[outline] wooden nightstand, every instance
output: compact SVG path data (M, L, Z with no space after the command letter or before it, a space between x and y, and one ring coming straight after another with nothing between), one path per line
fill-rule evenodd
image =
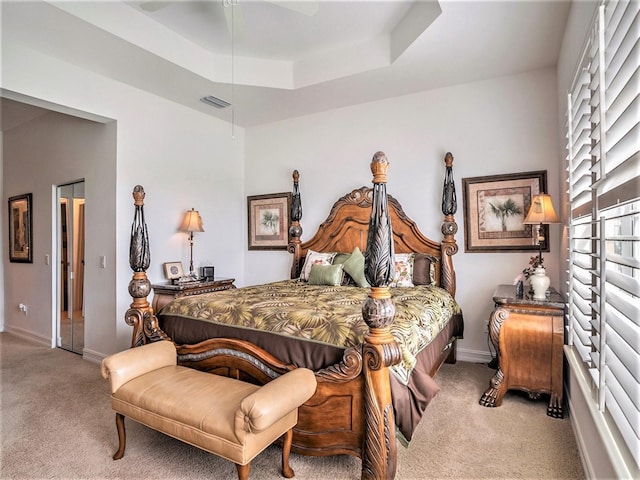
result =
M236 288L233 283L236 279L232 278L214 278L214 280L206 281L190 282L186 284L162 284L152 285L154 296L152 302L152 307L154 312L158 312L161 308L172 300L179 297L188 296Z
M516 298L514 285L499 285L494 294L495 309L491 314L489 326L490 337L498 356L499 367L479 402L483 406L496 407L501 405L504 394L510 389L517 389L529 393L530 398L537 399L542 393L551 394L546 415L558 418L563 418L563 356L565 303L561 295L552 288L550 298L544 301L535 300L525 292L524 298Z

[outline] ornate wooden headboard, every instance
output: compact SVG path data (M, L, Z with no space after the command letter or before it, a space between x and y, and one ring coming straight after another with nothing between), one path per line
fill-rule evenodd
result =
M364 253L367 243L367 236L372 206L372 189L363 186L338 199L333 205L327 218L319 227L312 239L301 243L300 236L302 230L299 225L300 211L297 217L292 214L293 225L291 231L291 240L287 249L294 255L291 271L291 278L299 277L308 249L320 252L351 252L357 246ZM433 241L421 233L416 223L407 216L398 201L390 195L387 196L389 214L393 231L394 249L396 253L427 253L441 260L436 265L436 277L438 284L455 296L455 275L451 258L457 251L457 245L454 236L457 230L457 225L453 217L456 209L455 191L451 171L453 157L449 152L445 158L447 170L443 195L443 211L445 218L442 228L444 237L441 242ZM298 187L299 175L297 169L294 173L294 194L299 196Z

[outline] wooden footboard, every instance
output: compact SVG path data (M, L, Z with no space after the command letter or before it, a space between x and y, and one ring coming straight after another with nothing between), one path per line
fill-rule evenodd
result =
M317 456L340 454L348 454L362 458L362 450L365 426L363 397L362 356L360 350L352 349L347 351L342 362L332 367L316 372L317 386L316 394L299 409L299 421L293 433L296 438L295 452L302 454Z
M352 348L345 351L341 362L316 372L317 390L314 396L299 408L299 421L294 431L292 451L301 454L313 456L327 456L337 454L346 454L362 458L362 447L365 428L362 365L362 348ZM266 351L247 341L227 338L215 338L193 345L177 345L178 364L196 369L261 385L296 367L282 362ZM455 362L455 337L451 336L441 350L439 357L428 373L434 378L443 362ZM134 330L144 332L156 331L154 316L138 317L142 323L134 322ZM162 338L158 336L153 339L146 337L146 343Z
M341 362L329 368L315 372L318 383L315 395L300 407L298 423L294 430L292 451L302 454L316 456L324 456L338 454L347 454L361 457L364 425L362 395L362 356L359 349L352 348L347 350ZM295 368L294 365L283 363L266 351L246 341L226 338L215 338L193 345L177 346L179 364L204 371L262 385Z

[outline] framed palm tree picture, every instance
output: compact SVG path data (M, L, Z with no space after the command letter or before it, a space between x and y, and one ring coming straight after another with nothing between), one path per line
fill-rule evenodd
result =
M292 192L247 196L248 210L248 250L267 250L286 249L289 241L290 213Z
M523 224L530 207L533 195L547 193L547 171L528 172L468 178L462 178L463 186L465 226L465 252L533 251L539 251L537 225ZM548 239L548 225L543 225L543 237ZM542 251L550 251L546 240L542 246Z

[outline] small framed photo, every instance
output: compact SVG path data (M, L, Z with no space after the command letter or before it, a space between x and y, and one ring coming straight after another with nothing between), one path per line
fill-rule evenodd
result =
M286 249L289 242L291 192L282 193L248 196L248 250L267 250Z
M471 252L538 251L540 247L537 242L537 226L523 223L531 205L533 194L546 193L547 184L546 171L527 172L468 178L462 178L464 201L465 240L465 252ZM548 239L548 225L543 225L542 235ZM548 241L542 244L542 251L549 251Z
M11 262L33 263L33 255L32 248L33 242L32 233L33 229L32 210L32 193L11 197L8 199L9 247L9 258Z
M176 280L184 277L184 271L182 263L179 261L175 262L167 262L163 264L164 268L165 275L168 280Z

